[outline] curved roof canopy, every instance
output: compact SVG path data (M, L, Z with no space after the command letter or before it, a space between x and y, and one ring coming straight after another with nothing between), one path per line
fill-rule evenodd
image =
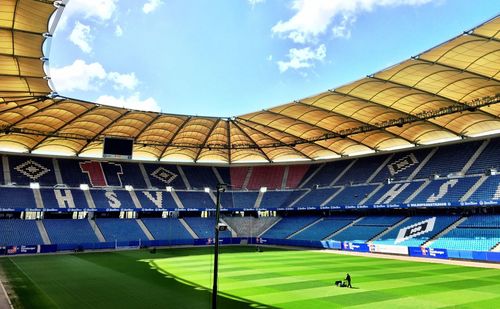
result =
M203 117L146 112L107 106L59 96L51 89L44 69L47 59L43 53L43 44L53 30L48 29L49 20L53 14L61 14L64 8L49 0L3 0L0 9L0 150L40 153L55 153L63 155L101 156L104 136L134 138L134 158L167 161L212 162L231 163L318 160L402 148L500 132L500 16L496 17L481 25L425 52L386 69L351 83L316 95L264 110L230 118Z

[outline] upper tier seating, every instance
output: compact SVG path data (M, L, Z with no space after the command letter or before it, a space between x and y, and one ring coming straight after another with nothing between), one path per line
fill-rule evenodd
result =
M493 176L488 176L488 177L479 188L477 188L475 192L469 197L468 201L483 201L500 200L500 175L495 175Z
M170 192L164 191L137 191L136 189L135 193L142 207L147 209L162 208L178 208Z
M291 188L289 189L297 188L300 184L304 178L304 177L310 168L310 165L302 164L304 165L292 165L288 166L288 171L286 183L285 188Z
M146 172L151 183L152 187L159 189L164 189L168 186L178 189L186 189L186 187L178 169L176 165L156 164L148 163L144 163L144 168Z
M185 208L214 208L215 204L208 193L204 192L182 191L176 191L176 193Z
M489 141L489 142L485 148L474 162L466 174L480 174L485 173L486 170L493 168L500 172L500 138L496 138Z
M381 165L387 158L387 155L383 155L379 156L373 156L357 159L353 165L349 169L334 185L355 184L361 184L365 183L368 179Z
M277 207L287 207L294 201L306 191L300 190L294 191L268 191L263 194L262 200L260 204L260 208Z
M384 182L390 178L396 181L401 180L407 180L408 178L415 170L421 163L429 153L431 149L419 149L405 152L395 153L384 168L373 178L372 182Z
M338 175L344 171L347 166L351 163L351 160L344 160L340 161L336 161L320 165L316 168L311 168L308 173L313 173L319 168L318 172L315 173L314 176L305 183L304 182L304 186L312 188L316 186L323 187L328 186L336 179ZM308 179L309 175L307 173L304 178L304 181Z
M331 200L326 204L329 205L334 206L357 205L369 195L378 185L363 185L361 186L347 186L338 194Z
M477 181L480 177L467 177L465 178L440 179L432 181L414 198L409 202L414 203L455 202L459 201L462 197Z
M257 166L253 167L250 176L247 187L246 188L250 190L256 190L262 187L266 187L269 189L281 189L285 170L285 166L278 165L280 166Z
M412 181L414 182L398 183L386 184L376 192L369 198L365 204L369 205L380 204L403 204L423 183L423 181Z
M226 191L221 194L221 207L226 208L254 208L255 203L259 192L254 191L244 192L230 191Z
M334 188L314 189L313 189L302 198L295 204L294 203L294 207L317 207L321 206L324 202L334 194L340 190L339 186Z
M438 147L438 149L417 175L415 179L423 178L427 178L434 174L437 174L441 176L446 176L452 173L459 173L472 156L476 151L482 142L480 141L474 141L470 142L462 143Z
M198 166L180 166L181 167L192 189L202 190L206 187L210 188L215 189L219 182L216 176L213 171L212 167Z
M90 192L96 208L123 208L132 209L136 207L133 202L129 192L125 190L90 190Z
M32 182L37 182L43 185L51 185L56 184L56 181L52 159L47 158L23 156L8 156L8 160L10 169L10 174L11 182L20 185L28 185Z
M69 190L71 189L40 189L41 194L44 206L44 208L80 208L80 209L89 207L85 198L84 191L77 189Z

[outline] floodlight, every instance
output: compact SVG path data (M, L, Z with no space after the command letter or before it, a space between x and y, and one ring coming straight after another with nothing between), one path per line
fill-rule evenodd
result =
M209 187L205 187L204 190L204 192L209 193L211 191Z
M173 187L171 186L167 186L166 189L167 192L172 192L173 191Z
M133 191L134 189L132 185L125 185L125 189L128 191Z
M30 188L33 189L40 189L40 184L36 182L32 182L31 184L30 182Z
M267 187L261 187L260 190L260 192L264 193L267 192Z
M80 184L80 189L84 191L88 191L89 189L89 185L87 184Z

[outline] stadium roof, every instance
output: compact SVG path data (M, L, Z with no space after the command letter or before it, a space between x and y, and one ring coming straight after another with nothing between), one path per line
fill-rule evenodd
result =
M58 1L42 0L3 0L0 9L0 150L80 156L101 156L104 136L134 138L134 158L181 162L232 163L319 160L415 146L500 132L500 16L414 57L349 84L306 98L260 111L230 118L205 117L147 112L107 106L59 96L49 85L50 79L46 75L47 55L43 54L44 43L55 29L48 29L50 16L57 20L64 8Z

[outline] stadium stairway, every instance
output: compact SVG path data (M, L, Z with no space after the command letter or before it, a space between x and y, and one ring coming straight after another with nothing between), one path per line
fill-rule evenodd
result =
M496 252L500 252L500 241L498 244L491 249L491 251Z
M193 238L194 239L199 239L198 235L197 235L187 223L184 219L180 218L179 219L180 223L183 225L188 232Z
M286 238L286 239L290 239L296 235L307 229L311 227L319 222L323 221L323 218L319 218L319 219L307 225L293 233L287 237Z
M228 230L229 231L231 232L231 236L233 237L237 237L237 233L236 232L223 218L219 218L220 221L227 226Z
M41 220L37 220L36 223L38 230L43 241L45 245L51 244L51 242L47 232L43 223Z
M462 202L464 202L468 200L481 185L485 182L488 177L489 176L484 175L480 177L474 185L470 187L468 191L461 197L459 201Z
M324 238L323 240L328 240L332 238L336 235L353 226L358 222L362 220L365 217L360 217L353 221L349 224L338 230Z
M106 241L104 237L104 236L95 222L95 221L90 218L87 219L99 242L104 242Z
M461 218L437 234L420 245L423 247L427 247L431 245L434 241L441 237L445 235L450 231L454 229L458 226L463 222L467 220L467 217L463 217Z
M424 189L432 182L428 179L424 181L421 186L412 193L404 202L405 203L410 203L416 196L420 194L420 192L424 190Z
M481 154L488 144L489 142L489 140L484 140L482 144L478 147L476 151L471 157L467 163L465 164L460 173L462 174L460 175L466 175L470 168Z
M302 195L301 195L296 199L289 205L287 206L290 207L294 207L295 203L296 204L309 193L312 191L310 189L306 189Z
M265 234L265 233L271 229L283 219L281 218L280 218L274 222L274 223L270 225L260 233L257 237L263 237L261 236Z
M415 169L410 175L407 180L411 181L412 180L415 178L427 163L434 155L437 151L437 147L435 148L433 148L420 164Z
M149 240L155 240L153 236L146 226L145 225L141 219L136 219L136 221L139 226L148 239Z
M184 206L180 199L174 190L173 190L169 193L171 193L172 197L173 198L175 202L177 207L180 208L184 208Z
M380 233L376 235L367 241L367 243L370 243L375 240L382 237L394 229L400 226L404 223L410 219L410 217L405 217L407 218L404 218L395 224L389 227Z
M253 208L259 208L262 201L263 197L265 193L266 192L263 192L259 190L259 192L254 205Z
M359 159L355 159L351 161L345 168L329 185L330 187L335 185L348 171L357 161Z

